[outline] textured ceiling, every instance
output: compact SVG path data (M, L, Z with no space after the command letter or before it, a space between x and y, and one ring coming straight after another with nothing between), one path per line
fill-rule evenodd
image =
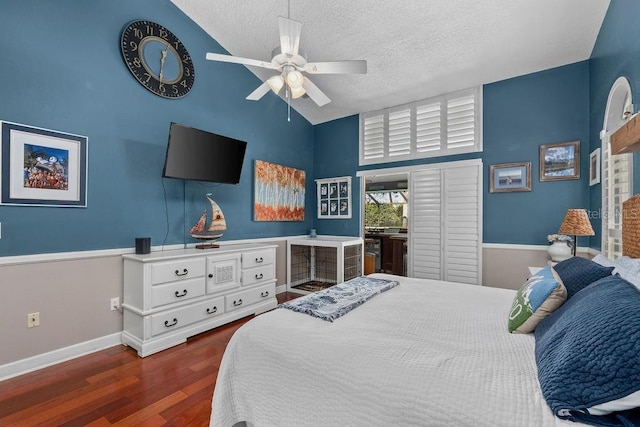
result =
M292 107L314 125L361 112L371 111L588 59L610 0L393 0L381 1L349 0L291 0L289 17L302 23L300 46L306 53L309 62L356 59L366 59L369 72L365 75L314 75L310 78L333 101L322 108L306 97L292 101ZM233 55L270 61L273 48L279 45L277 16L287 16L287 0L171 0L187 15ZM275 72L254 67L247 67L263 81ZM244 65L217 63L210 69L213 77L214 67L240 67ZM199 71L199 78L207 78L207 71ZM190 52L203 57L206 52Z

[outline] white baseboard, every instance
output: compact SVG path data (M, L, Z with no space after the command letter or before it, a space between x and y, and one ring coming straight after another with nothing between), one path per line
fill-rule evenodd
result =
M276 291L275 289L276 294L282 293L287 291L287 286L286 284L284 285L276 286Z
M59 363L111 347L122 344L121 335L121 331L113 334L80 343L24 359L12 362L4 365L0 365L0 381L15 377L30 372Z

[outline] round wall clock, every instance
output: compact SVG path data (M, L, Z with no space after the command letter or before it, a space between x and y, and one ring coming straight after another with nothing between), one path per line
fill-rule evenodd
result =
M147 89L157 95L166 98L179 98L187 94L191 89L195 80L194 68L191 58L187 50L180 40L171 32L161 25L153 22L140 20L129 23L121 34L121 49L125 63L135 78Z

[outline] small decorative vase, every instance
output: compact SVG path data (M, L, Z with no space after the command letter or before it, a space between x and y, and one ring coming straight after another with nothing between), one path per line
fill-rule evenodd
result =
M567 259L572 257L572 248L568 245L566 241L554 241L548 248L548 252L553 262L559 262Z

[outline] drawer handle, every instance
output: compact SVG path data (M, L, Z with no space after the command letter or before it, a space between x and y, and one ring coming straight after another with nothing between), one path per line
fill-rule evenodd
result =
M187 289L184 289L182 294L179 293L179 291L175 291L175 297L179 298L182 297L186 296L188 292Z
M266 297L270 294L269 293L268 291L263 291L265 292L261 292L261 297Z
M209 278L213 278L215 276L211 273L209 273L208 276Z
M208 315L209 313L209 315L213 314L217 312L217 306L214 306L213 309L207 308L206 311Z
M265 276L261 273L259 274L255 274L255 279L259 280L263 278Z
M260 258L255 258L255 262L258 263L263 263L264 261L263 257L258 257Z
M167 327L172 327L178 324L178 320L177 318L173 318L173 322L171 323L170 324L168 320L164 322L164 326Z
M234 306L238 306L242 305L243 302L242 299L237 300L239 301L235 301L234 299L233 304Z
M175 270L175 275L180 277L181 276L186 276L188 273L188 269L184 268L182 273L179 272L179 270Z

